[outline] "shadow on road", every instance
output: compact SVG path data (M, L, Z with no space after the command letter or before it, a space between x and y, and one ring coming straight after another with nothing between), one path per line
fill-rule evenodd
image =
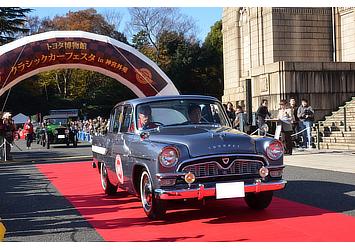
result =
M302 203L321 208L337 212L346 212L351 211L355 209L355 186L353 185L333 182L321 181L297 180L289 181L285 189L277 193L278 197Z

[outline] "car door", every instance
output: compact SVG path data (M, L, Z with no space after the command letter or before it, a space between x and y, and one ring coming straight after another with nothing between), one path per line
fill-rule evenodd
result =
M130 126L132 117L132 107L129 105L125 105L122 110L121 116L119 119L119 124L120 124L118 132L114 136L112 143L112 156L114 159L115 165L115 169L117 180L118 185L124 185L131 171L129 165L130 167L130 151L128 146L131 134L130 130Z
M105 162L108 169L109 178L114 185L117 185L118 183L117 175L116 170L116 152L117 150L113 148L121 142L117 142L117 140L122 140L120 136L118 135L120 130L120 128L123 118L123 106L121 105L115 108L111 114L110 124L108 134L107 134L105 143L106 143L105 147L107 151L106 153L106 157Z

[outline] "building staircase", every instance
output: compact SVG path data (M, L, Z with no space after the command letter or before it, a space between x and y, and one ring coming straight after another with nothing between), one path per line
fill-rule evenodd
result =
M340 106L339 110L332 112L331 116L326 116L324 121L319 121L319 143L320 149L326 149L349 150L355 150L355 96L350 101L346 102L344 106Z

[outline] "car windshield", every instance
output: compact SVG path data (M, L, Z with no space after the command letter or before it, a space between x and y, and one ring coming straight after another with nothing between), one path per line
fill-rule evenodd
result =
M50 124L59 125L66 125L67 123L67 119L65 118L50 118L52 119L48 119L48 121Z
M212 100L194 99L189 99L187 100L176 100L156 101L154 102L141 104L137 106L136 119L136 124L138 129L146 129L155 128L159 126L192 125L200 125L229 126L222 106L220 103Z

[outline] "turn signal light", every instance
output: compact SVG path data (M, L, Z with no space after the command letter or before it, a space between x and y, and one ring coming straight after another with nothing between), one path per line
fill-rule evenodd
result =
M195 175L192 173L190 172L186 174L184 178L186 182L186 183L190 184L194 182L196 179Z

